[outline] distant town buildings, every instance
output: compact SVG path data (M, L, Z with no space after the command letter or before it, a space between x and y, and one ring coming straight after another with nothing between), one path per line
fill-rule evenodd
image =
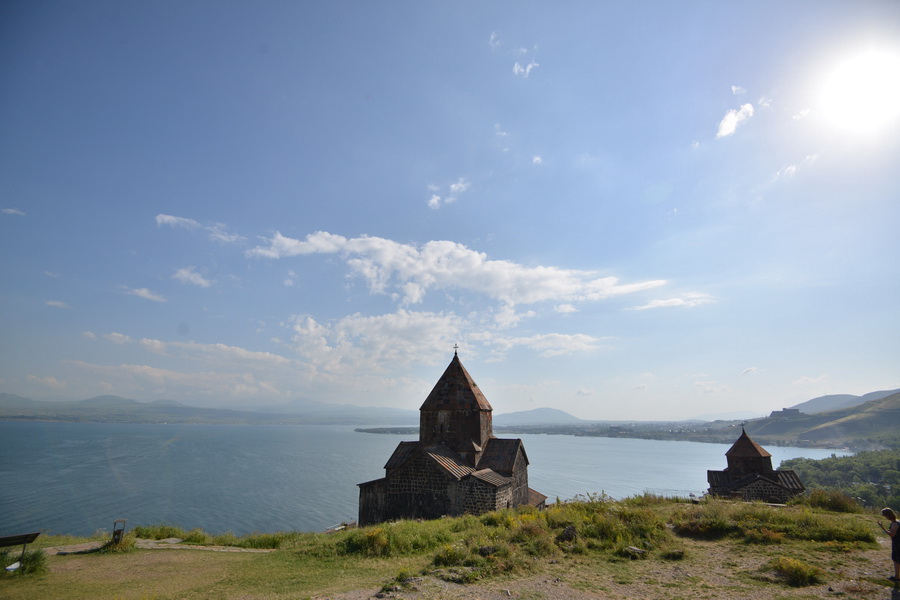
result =
M784 408L779 411L772 411L769 418L786 418L803 416L799 409L793 408Z
M431 519L447 515L478 514L503 508L529 504L543 507L546 497L528 487L528 459L521 439L499 439L494 437L492 429L492 407L461 363L455 351L453 359L420 408L419 441L401 442L385 465L385 477L360 484L359 524L363 526L389 520L422 518Z
M723 471L708 470L709 495L736 498L748 501L755 500L776 503L782 503L803 492L805 488L794 470L777 470L772 467L771 454L750 438L742 426L742 434L726 453L728 467Z

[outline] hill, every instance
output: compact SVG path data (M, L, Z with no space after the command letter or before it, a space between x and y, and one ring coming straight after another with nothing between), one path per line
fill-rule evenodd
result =
M565 425L590 422L578 418L561 410L550 408L539 408L531 410L506 413L500 414L493 417L493 423L498 426L539 425Z
M896 391L887 396L846 408L809 415L804 414L789 418L767 418L748 422L745 429L758 441L777 441L820 442L824 440L840 440L851 444L866 441L876 446L881 445L894 446L900 438L900 392Z
M900 388L893 390L889 390L872 392L859 396L847 394L829 395L814 398L788 408L797 409L806 414L813 414L853 407L874 400L878 400L896 393L900 392Z
M362 407L350 405L330 405L315 402L299 403L289 407L290 412L281 413L193 407L169 400L158 400L151 402L142 402L116 396L100 396L79 401L61 402L48 402L38 401L10 394L0 394L0 419L15 420L42 420L84 422L197 424L339 424L361 425L382 424L418 424L418 411L373 407Z

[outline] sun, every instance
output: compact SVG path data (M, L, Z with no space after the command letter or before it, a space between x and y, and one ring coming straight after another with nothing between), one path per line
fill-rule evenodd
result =
M825 79L820 95L822 115L834 127L851 133L875 134L900 121L900 53L879 49L869 49L839 61L830 71Z

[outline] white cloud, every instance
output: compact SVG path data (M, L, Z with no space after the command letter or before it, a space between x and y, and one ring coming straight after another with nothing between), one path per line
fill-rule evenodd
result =
M471 250L461 244L448 241L430 241L421 246L400 243L377 237L346 238L325 232L316 232L301 240L289 238L276 232L267 245L251 249L247 254L254 257L283 258L321 253L342 254L353 273L365 279L372 294L384 294L396 289L404 303L419 303L428 290L461 290L479 293L509 305L534 303L546 301L595 301L654 288L665 284L665 280L654 280L622 285L617 277L597 277L595 272L547 267L529 267L502 260L488 260L486 254ZM701 303L700 294L696 294L693 303Z
M721 385L717 385L715 381L695 381L694 384L695 387L699 387L703 393L715 394L724 393L731 391L728 386Z
M442 204L449 204L455 202L461 194L465 192L470 188L471 184L466 178L460 177L457 181L449 185L449 193L442 197L439 193L441 188L433 184L429 184L427 188L431 195L428 201L428 206L433 209L439 209Z
M156 302L166 302L166 299L162 296L154 293L147 288L132 288L124 287L126 294L132 295Z
M16 216L26 216L26 213L18 209L12 208L5 208L0 210L4 214Z
M539 155L535 155L532 159L532 164L541 164L542 162L542 157Z
M734 85L733 86L732 84L731 89L733 95L738 95L746 93L746 91L743 87Z
M195 229L201 227L200 223L192 219L163 214L159 214L154 218L158 226L163 225L168 225L174 227L178 227L190 229Z
M54 272L48 271L44 271L44 275L45 275L52 278L59 278L61 274Z
M579 312L575 306L571 304L560 304L555 307L554 311L561 314L569 314Z
M492 31L490 35L489 42L489 46L494 49L499 47L503 44L500 39L500 31Z
M498 137L505 138L509 136L509 133L503 130L502 129L499 123L495 123L494 126L495 135Z
M155 354L165 355L168 344L159 340L156 340L144 338L139 341L140 345L147 350Z
M525 347L536 351L543 357L561 356L595 351L603 347L599 344L605 339L583 334L568 334L551 333L520 337L509 337L490 335L484 336L483 340L492 348L493 359L499 360L506 352L514 347Z
M681 297L666 299L655 299L643 305L629 308L632 310L644 310L657 308L674 307L690 307L715 302L715 297L704 293L695 292L686 294Z
M716 139L734 134L738 125L750 118L754 115L754 109L752 105L748 103L743 105L738 109L728 111L719 124Z
M535 317L536 313L533 311L517 312L512 305L502 305L494 314L494 321L497 327L505 329L511 328L518 325L521 320Z
M523 66L518 60L514 65L512 70L513 70L514 75L519 76L523 78L528 78L530 75L532 70L540 66L539 63L532 60L527 64Z
M82 336L88 339L94 340L98 337L92 332L88 331L84 331L83 333L82 331Z
M825 382L829 377L824 374L817 377L803 376L792 382L795 385L802 385L818 383Z
M28 382L37 384L57 390L66 389L66 384L51 376L40 377L30 374L26 378Z
M173 227L189 229L191 230L200 229L206 232L210 240L228 243L234 243L246 240L244 236L233 234L227 231L227 226L220 223L215 223L208 225L204 225L197 221L192 219L163 214L158 214L155 218L157 226L166 225Z
M246 237L236 234L229 233L225 225L217 223L206 227L210 239L214 241L218 241L226 243L234 243L244 241Z
M285 394L270 381L253 372L241 371L210 370L197 372L184 372L138 364L102 365L78 361L65 361L70 365L87 372L91 373L93 377L102 377L110 387L119 393L130 394L138 394L155 398L204 398L220 404L222 400L228 400L252 398L265 398L269 401L284 398Z
M457 195L462 193L468 190L471 184L466 179L461 177L454 183L450 185L450 190L452 195Z
M110 333L102 335L103 338L111 342L119 345L129 343L132 339L127 335L115 332Z
M44 304L47 306L65 309L67 309L72 308L64 302L60 301L48 301Z
M741 372L741 376L743 376L755 373L759 371L760 370L756 367L748 367Z
M818 158L818 155L807 155L805 158L798 163L787 165L776 173L775 178L777 179L783 176L790 177L796 174L798 170L814 165Z
M806 118L811 114L811 110L807 108L803 109L798 113L792 116L792 119L796 121L797 120L801 120Z
M594 390L583 388L581 388L575 391L576 395L585 397L594 395Z
M177 270L172 278L182 283L195 285L206 288L211 286L214 282L203 277L201 274L197 273L194 266L189 266Z
M366 316L357 313L330 323L319 323L309 315L295 315L290 320L292 332L291 344L302 357L317 368L333 373L371 372L391 368L406 368L419 362L433 362L445 357L447 351L461 336L464 320L452 314L400 310L390 314Z

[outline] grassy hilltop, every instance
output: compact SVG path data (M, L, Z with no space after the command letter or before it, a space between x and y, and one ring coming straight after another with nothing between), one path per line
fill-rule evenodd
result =
M872 513L838 511L861 510L843 496L821 492L799 505L784 507L716 501L691 502L646 495L617 502L601 497L582 498L543 510L521 509L423 522L403 521L325 534L286 533L213 537L199 530L185 532L163 527L135 528L118 551L48 557L46 574L0 577L0 598L325 598L349 600L378 597L415 599L438 598L520 598L524 599L651 598L884 598L888 593L889 557ZM136 533L143 537L180 537L187 543L276 548L270 553L210 552L199 550L125 550ZM43 536L39 540L44 547L75 541Z

